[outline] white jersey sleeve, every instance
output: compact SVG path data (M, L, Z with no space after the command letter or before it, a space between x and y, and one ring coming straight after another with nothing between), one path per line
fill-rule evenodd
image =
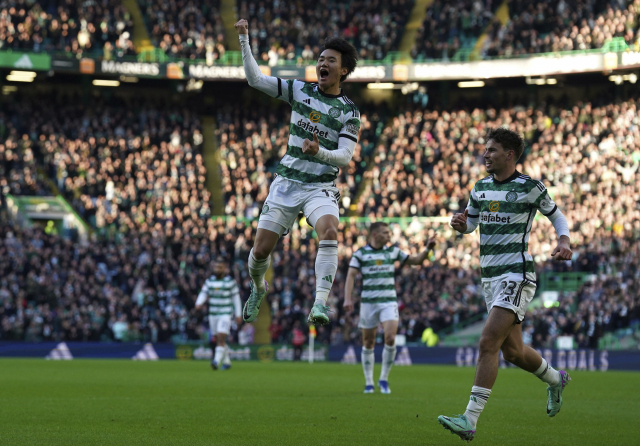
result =
M234 312L235 317L241 317L242 312L242 308L239 290L237 283L234 282L234 285L231 290L233 302Z
M359 112L353 105L352 110L348 117L345 121L338 135L338 150L327 150L326 148L320 147L318 152L315 157L325 162L333 165L339 167L347 166L351 160L358 140L358 136L361 124Z
M358 250L353 254L349 264L349 267L355 268L357 269L361 269L361 264L360 251Z
M242 34L239 38L245 72L249 85L273 97L284 101L289 102L289 94L284 94L283 86L283 82L280 78L264 75L254 58L250 47L248 35Z
M568 224L566 218L549 195L547 190L543 183L538 181L535 181L537 187L532 189L529 197L534 207L538 210L551 221L558 236L564 235L568 237L570 236Z
M467 234L471 233L475 230L479 223L480 205L479 205L475 187L475 184L471 191L469 201L467 207L468 212L467 217L467 230L464 232Z
M203 305L207 300L208 294L208 281L205 281L205 283L202 288L199 294L195 304L197 306Z

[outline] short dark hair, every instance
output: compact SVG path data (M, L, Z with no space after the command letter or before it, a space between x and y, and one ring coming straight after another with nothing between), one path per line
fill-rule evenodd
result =
M388 223L378 221L371 224L369 230L369 234L371 234L375 231L381 228L390 226L388 224Z
M327 39L320 50L320 54L327 49L335 50L341 54L341 68L347 68L348 70L346 75L341 76L340 82L342 82L355 70L358 59L358 53L354 46L346 40L342 38L335 37Z
M487 134L487 141L492 140L502 145L503 149L507 151L512 150L515 152L516 157L516 161L521 157L524 151L524 140L519 133L503 127L500 127L495 129L490 129Z

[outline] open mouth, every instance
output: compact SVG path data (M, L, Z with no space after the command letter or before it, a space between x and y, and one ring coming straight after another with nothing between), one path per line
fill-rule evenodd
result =
M322 67L319 71L319 79L324 81L325 80L328 78L329 72L327 69L323 68Z

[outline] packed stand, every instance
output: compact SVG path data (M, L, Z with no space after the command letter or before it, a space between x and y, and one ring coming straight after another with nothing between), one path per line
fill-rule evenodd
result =
M4 338L45 339L49 336L66 340L141 339L141 331L148 325L136 325L148 297L161 306L167 317L156 320L155 329L167 334L196 339L197 318L189 312L206 277L211 256L222 253L232 258L245 234L245 229L210 219L210 196L204 185L206 173L200 152L202 141L199 121L188 111L149 104L94 104L90 110L72 99L66 107L54 100L31 103L24 99L3 105L0 148L3 193L42 195L53 195L57 188L96 232L88 246L44 234L42 230L5 226L3 243L10 253L2 258L19 258L27 263L5 265L9 269L3 277L12 277L16 286L8 285L13 295L4 297L7 308L38 306L38 293L20 293L32 264L34 280L53 293L47 312L76 311L74 306L82 303L89 312L95 297L106 306L111 298L119 308L108 308L110 315L99 328L83 318L76 330L60 325L53 333L40 324L37 328L50 334L27 335L29 321L11 316L11 323L4 321ZM38 182L32 173L37 170L47 172L50 181ZM78 303L66 298L75 290ZM115 317L116 331L111 328L111 317ZM164 330L162 321L169 323L170 331Z
M224 255L233 260L236 255L245 260L249 248L243 248L240 243L245 234L246 227L211 221L207 226L209 237L198 237L168 229L163 235L129 234L110 238L102 237L85 246L54 235L47 235L41 227L28 228L6 223L0 224L0 340L53 341L129 341L160 342L198 340L204 337L205 329L201 322L202 316L193 309L196 297L209 273L209 267L215 255ZM230 271L247 288L248 283L233 265ZM234 327L230 340L238 341L238 327ZM7 222L6 212L1 210L1 221Z
M84 55L101 56L107 59L113 59L125 56L136 55L135 47L132 41L133 23L129 13L119 0L103 0L96 2L77 2L69 0L41 0L37 2L2 0L0 4L0 50L17 50L39 52L64 52L80 56Z
M451 59L464 46L468 46L480 36L493 19L493 10L501 3L489 0L459 0L455 2L450 2L443 0L436 0L427 7L426 16L417 34L415 43L411 51L412 58L420 60L425 59L430 60Z
M547 219L538 214L528 246L540 271L592 271L598 263L593 260L593 254L624 253L616 244L628 244L640 235L640 210L637 199L640 194L640 132L637 127L639 117L637 101L631 101L596 106L589 103L577 105L569 109L550 108L546 110L516 108L504 110L458 110L441 112L418 109L398 114L383 132L373 157L370 181L357 204L357 214L371 218L424 216L443 217L462 210L466 207L470 188L485 175L482 159L485 142L483 136L488 128L505 125L525 135L525 154L518 167L520 171L543 181L570 223L572 245L577 259L571 264L551 262L550 254L555 245L555 232ZM459 237L460 244L454 256L460 259L468 259L467 267L479 268L477 237ZM640 296L631 286L628 293L637 306Z
M61 193L87 222L100 234L155 231L162 232L165 228L180 229L185 232L196 233L201 229L200 220L206 220L210 215L210 192L204 187L206 172L200 151L203 140L199 119L186 109L173 109L154 105L147 101L137 104L94 104L91 110L70 100L69 105L26 104L21 101L3 107L5 116L10 116L3 147L19 148L12 157L21 156L31 160L34 152ZM23 187L18 181L12 192L19 195L17 187ZM13 176L18 175L17 164L13 169Z
M267 195L277 165L286 152L289 133L290 111L288 103L274 109L272 105L255 105L249 109L229 106L219 108L217 115L217 134L219 143L222 180L223 197L225 215L233 215L240 219L252 219L257 218ZM341 168L336 184L341 194L341 214L346 215L368 166L366 162L374 147L374 143L383 124L380 117L386 113L381 109L369 114L361 110L361 133L351 163L345 168Z
M381 60L391 51L397 50L406 23L413 7L413 0L354 0L345 3L332 0L323 0L309 4L299 2L239 0L238 5L238 17L245 18L249 21L250 43L257 60L262 60L272 66L288 61L304 61L315 60L319 53L319 49L328 37L342 37L350 41L357 49L361 60Z
M28 229L6 224L2 230L3 259L20 259L4 263L3 309L1 339L54 340L139 340L198 339L205 333L192 306L206 276L211 257L220 254L230 259L230 272L240 283L243 300L248 296L249 279L245 266L257 222L236 223L236 217L209 219L209 205L199 151L201 136L198 122L185 111L154 107L95 104L90 111L78 105L39 108L25 100L4 106L3 156L14 161L2 164L7 179L14 179L16 173L42 168L52 180L30 193L50 195L53 182L96 231L89 246L65 240L38 228ZM437 329L481 310L472 286L474 273L449 268L462 265L450 262L452 250L441 249L435 254L436 268L426 273L420 269L406 269L399 288L404 310L401 330L411 340L418 339L428 320ZM287 341L297 320L305 317L313 300L316 242L309 227L301 220L279 246L274 255L275 281L270 299L274 310L273 340ZM331 302L336 314L331 326L320 330L320 339L325 342L356 339L357 315L343 315L339 303L344 291L342 284L352 252L365 243L365 226L356 223L341 226L340 272ZM395 228L394 236L408 251L414 244L420 249L433 229L420 225L404 228L408 240ZM363 114L361 145L371 150L378 121L369 121ZM345 190L354 191L364 166L355 166L340 179ZM263 142L286 145L286 130L274 125L281 141L265 137ZM4 182L5 191L23 195L21 182ZM225 153L224 159L245 159L241 147ZM420 282L429 293L417 295L412 283ZM231 124L221 135L229 135L228 140L236 140ZM240 341L242 332L235 326L231 340ZM252 131L253 120L234 126ZM223 172L239 174L238 167L223 168ZM251 165L241 172L252 175ZM249 132L242 139L259 137ZM442 295L435 293L436 288L447 290ZM247 203L247 195L237 202Z
M638 49L638 10L640 6L640 0L624 0L613 2L605 1L563 0L559 2L513 2L509 4L511 20L504 26L497 22L491 28L487 46L483 50L484 55L492 57L500 56L505 57L516 56L525 54L594 49L599 48L614 38L623 38L628 46Z
M198 339L204 332L198 315L191 309L207 274L211 258L221 254L230 260L230 273L239 281L243 300L248 296L249 279L245 265L256 228L255 218L268 190L268 183L287 140L287 112L260 111L235 114L231 109L219 111L219 137L227 218L210 218L211 199L204 186L205 172L200 152L202 137L198 119L186 110L139 104L95 104L90 110L77 105L52 107L23 100L3 105L0 147L3 192L42 194L52 185L39 182L32 172L42 169L97 232L88 247L45 234L41 229L26 229L5 223L0 229L0 288L2 307L0 339L137 340ZM527 148L519 170L543 181L569 221L576 256L573 263L549 261L555 235L548 220L538 215L529 243L539 271L581 271L596 274L596 286L587 285L577 293L562 295L559 308L533 311L526 317L526 331L535 345L551 346L555 335L548 322L562 310L572 322L586 321L576 332L581 342L593 336L593 316L604 331L635 318L639 302L637 265L640 230L639 188L640 142L636 100L604 105L579 104L572 108L432 111L408 110L397 115L377 138L373 118L367 137L364 124L360 152L371 146L370 171L362 172L369 184L356 204L356 215L370 218L440 216L444 221L424 222L409 219L401 225L392 225L393 241L409 253L421 250L429 237L437 233L437 247L426 268L406 267L398 272L397 288L401 311L400 332L416 342L427 325L437 331L486 311L478 287L478 236L456 236L446 222L449 215L466 207L470 187L485 175L481 158L486 128L506 125L524 134ZM297 321L302 325L312 303L315 286L314 266L317 244L311 228L299 220L278 245L273 257L274 281L268 298L274 314L271 332L273 341L287 342ZM329 303L332 309L330 326L319 329L319 341L328 343L359 342L357 312L345 314L341 307L348 262L354 251L366 243L366 225L345 221L339 229L339 268ZM357 190L356 174L348 172L339 179L344 191ZM231 339L240 341L243 331L235 327Z
M533 310L523 324L523 338L535 348L555 348L558 336L573 336L576 347L594 349L599 348L599 343L605 333L621 330L627 332L630 327L637 327L640 323L640 297L638 293L640 286L640 280L638 260L640 256L640 227L636 226L623 238L609 236L604 241L603 246L588 254L590 258L587 266L592 274L581 288L576 292L561 294L557 306ZM613 255L607 248L613 245Z
M16 130L6 125L0 125L0 205L4 205L6 194L35 196L40 195L45 195L48 188L46 184L40 177L38 173L39 162L38 158L40 154L36 145L29 138L17 134ZM4 123L11 121L11 117L0 109L0 122Z
M219 59L224 55L226 46L224 28L220 13L220 0L189 1L183 0L162 1L158 0L141 0L139 4L144 15L149 34L154 46L171 58L203 59L211 63Z

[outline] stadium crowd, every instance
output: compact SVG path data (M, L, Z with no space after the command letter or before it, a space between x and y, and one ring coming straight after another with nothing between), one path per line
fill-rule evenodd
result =
M483 50L484 56L515 56L524 54L593 49L603 47L605 43L616 37L623 38L628 46L638 49L638 9L640 5L639 0L601 1L571 1L563 0L559 2L511 2L508 7L511 18L505 26L496 20L489 29L489 39Z
M205 59L208 63L212 63L224 55L226 48L224 26L219 12L221 3L217 0L207 0L195 2L183 0L162 1L158 0L142 0L138 3L145 16L145 20L153 45L167 55L174 58Z
M0 4L0 50L17 50L39 52L64 52L80 56L84 54L100 55L108 59L137 54L132 40L133 23L129 13L120 0L104 0L96 2L84 2L78 3L74 1L40 0L33 2L21 0L17 1L2 0Z
M537 349L555 345L556 337L566 335L573 336L579 348L598 348L599 339L606 333L621 329L627 329L640 323L640 297L638 293L640 286L640 278L638 260L640 253L640 228L636 227L630 237L621 238L615 237L605 240L604 246L591 253L586 254L593 266L592 274L581 288L575 293L566 293L560 296L557 306L534 309L524 323L523 334L524 339ZM612 251L606 251L610 246Z
M449 2L442 0L437 0L428 4L425 18L417 34L411 54L414 59L426 59L430 60L451 59L467 42L473 42L475 38L479 37L493 19L493 13L492 9L500 5L488 0L460 0L456 2Z
M272 66L284 61L315 60L319 52L319 48L327 37L340 36L350 41L357 49L361 60L381 60L391 51L397 49L413 5L412 0L370 1L357 0L345 3L332 0L323 0L308 4L297 2L274 1L274 2L239 0L238 16L248 20L251 45L257 59L267 62Z
M206 173L200 152L203 142L199 120L190 111L153 104L94 104L90 109L77 105L62 105L53 99L43 105L25 101L3 104L0 131L0 185L5 193L43 195L57 188L96 231L89 245L63 239L38 228L27 229L3 222L0 241L1 339L138 340L196 339L203 335L202 315L194 312L193 305L213 257L221 254L230 260L230 272L240 285L243 299L248 296L249 282L246 265L258 214L273 171L285 148L287 113L234 112L223 108L218 114L225 217L211 218L212 197L204 185ZM561 295L559 307L535 310L526 317L526 333L535 345L552 346L556 336L572 328L581 342L593 342L602 332L638 319L638 241L640 237L640 211L637 204L640 156L637 101L604 104L578 104L571 108L433 111L408 109L389 121L363 111L363 128L356 160L338 180L345 196L355 199L360 177L368 180L359 202L354 200L355 214L366 218L407 217L393 226L393 241L409 253L422 249L429 236L437 234L437 247L426 268L406 267L398 272L397 288L401 310L400 333L417 342L426 326L439 331L485 311L479 289L477 236L455 236L446 223L448 215L465 207L470 186L482 177L481 158L485 128L506 125L524 133L528 148L520 170L543 180L570 222L576 259L571 265L550 262L554 231L543 216L535 222L529 246L541 271L585 271L596 277L577 292ZM296 322L304 322L315 290L314 264L317 245L312 230L302 218L279 244L272 259L274 278L269 299L273 315L271 333L273 341L287 341ZM330 301L332 324L319 330L319 341L330 343L359 342L357 313L345 314L340 306L348 262L353 252L366 242L366 224L357 219L340 224L339 269ZM240 340L239 327L234 327L230 340ZM443 217L425 223L416 216ZM363 162L373 166L364 172Z
M480 57L510 57L528 54L592 49L601 48L614 38L622 38L628 46L637 50L639 46L638 35L638 10L640 4L638 0L603 1L565 0L558 2L536 1L508 2L508 19L504 25L495 15L501 2L461 0L457 2L446 2L437 0L428 6L426 15L411 52L413 59L427 59L436 60L453 58L461 48L472 49L480 35L486 33L487 37L480 50Z

